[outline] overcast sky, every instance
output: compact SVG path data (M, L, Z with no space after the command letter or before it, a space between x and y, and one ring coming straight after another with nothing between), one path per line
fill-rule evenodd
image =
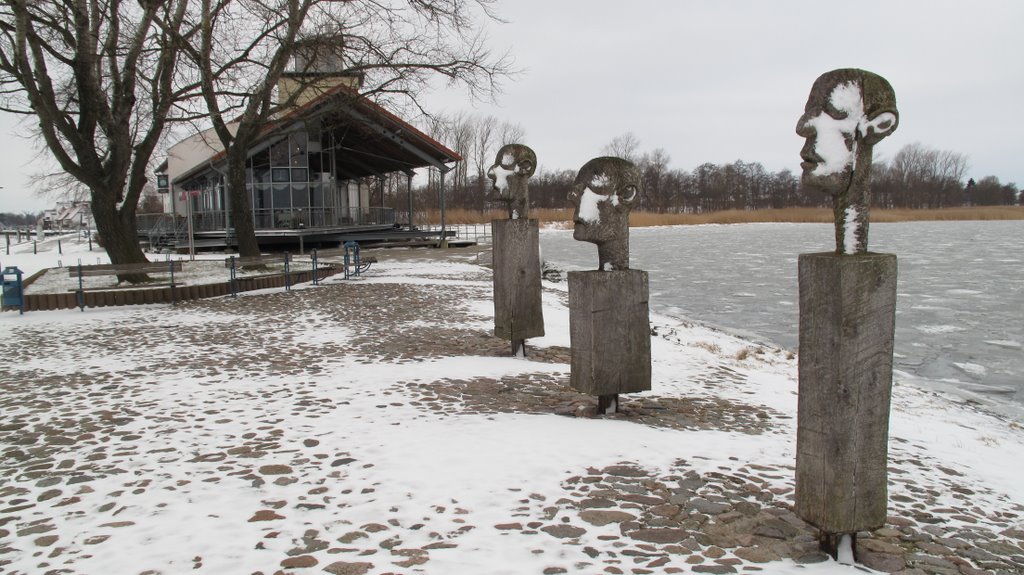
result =
M671 168L690 170L704 162L760 161L768 170L790 169L799 174L801 139L793 132L813 81L823 72L842 67L860 67L886 77L895 88L900 114L899 130L875 147L876 160L889 158L909 142L968 155L970 177L996 176L1024 187L1023 103L1024 97L1024 2L1017 0L902 0L842 2L779 0L633 0L507 0L499 3L500 15L510 22L488 26L495 51L510 50L523 74L507 83L497 104L470 104L462 91L434 95L426 100L434 111L468 111L521 123L543 169L577 169L617 136L630 131L640 140L640 152L662 148L671 156ZM50 204L29 192L26 180L36 167L29 142L15 137L15 120L0 112L0 187L0 212L42 209Z

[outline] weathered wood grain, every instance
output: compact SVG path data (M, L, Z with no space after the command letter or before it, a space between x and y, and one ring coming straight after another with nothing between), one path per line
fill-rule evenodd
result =
M538 220L492 220L494 317L495 336L514 341L545 335L541 294L541 266L539 252Z
M891 390L897 274L896 255L867 253L853 256L824 253L799 255L799 385L795 507L800 516L827 533L851 533L879 528L885 524L887 501L887 449Z
M570 318L571 358L570 385L579 392L598 396L651 390L651 356L648 299L649 290L647 272L640 270L620 270L616 271L581 271L568 273Z

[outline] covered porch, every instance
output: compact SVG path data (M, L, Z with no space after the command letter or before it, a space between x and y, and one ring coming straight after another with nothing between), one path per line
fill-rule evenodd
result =
M461 157L385 109L359 96L351 89L340 85L285 115L265 130L257 145L250 148L246 165L246 191L251 207L250 214L259 244L266 247L290 244L339 244L353 234L370 232L439 237L441 232L417 231L413 226L412 179L416 169L432 167L446 173ZM235 246L230 194L226 190L224 151L220 151L190 169L166 176L170 212L156 218L140 217L140 235L154 247L179 249L229 247ZM370 205L370 189L383 184L383 178L398 173L404 180L409 208L398 218L393 208ZM170 173L167 162L161 168Z

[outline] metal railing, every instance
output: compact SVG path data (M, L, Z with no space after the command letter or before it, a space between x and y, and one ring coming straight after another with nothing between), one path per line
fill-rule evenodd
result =
M449 233L454 232L457 239L472 240L478 243L491 243L491 227L490 223L483 223L481 224L447 224L445 227ZM440 225L436 224L420 225L419 228L426 231L440 231Z
M356 208L268 209L259 209L252 211L256 230L312 230L356 226L392 226L395 222L395 211L391 208L364 207ZM170 214L140 214L137 218L139 236L148 240L152 247L183 245L187 240L187 219L183 216L174 216ZM222 211L193 212L193 232L209 232L224 231L227 226L226 214Z

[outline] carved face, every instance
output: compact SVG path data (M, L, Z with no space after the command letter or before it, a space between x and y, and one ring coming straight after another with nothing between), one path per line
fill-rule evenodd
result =
M842 69L827 73L818 78L813 86L805 107L805 112L798 122L796 132L806 140L801 153L804 184L835 192L846 189L857 167L858 147L872 146L895 130L898 120L891 88L885 80L878 76L862 70Z
M502 147L497 153L494 164L488 171L487 176L492 182L492 187L499 199L507 199L511 193L510 186L516 188L517 180L524 183L534 172L536 168L536 156L532 149L526 146L518 144L509 144Z
M639 194L639 172L632 163L620 158L604 157L594 159L588 162L580 169L568 198L575 207L573 216L574 228L574 236L576 240L601 243L628 235L628 215Z

